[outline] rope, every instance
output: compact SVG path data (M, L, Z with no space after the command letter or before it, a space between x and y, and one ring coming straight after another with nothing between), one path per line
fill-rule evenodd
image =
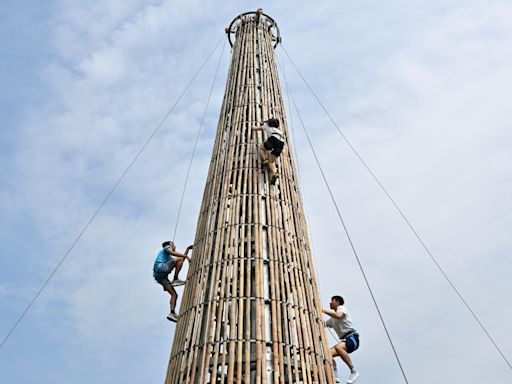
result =
M301 174L299 161L297 155L295 148L295 131L294 127L292 110L290 101L290 97L289 88L286 86L287 100L288 104L290 124L290 129L291 145L293 153L293 157L294 157L297 163L297 169L298 173L299 185L302 185L301 180ZM281 59L280 61L277 55L275 55L278 66L281 70L286 85L287 85L287 78L284 63Z
M283 74L283 78L285 82L286 92L288 104L290 112L290 119L292 127L293 132L293 120L292 115L293 117L292 110L290 101L291 99L291 95L286 75L285 67L283 61L278 59L276 54L276 58ZM334 332L332 328L327 328L328 332L329 330L330 335L334 341L335 345L339 342L339 338ZM296 154L295 148L293 148L295 157L297 161L299 177L299 184L301 181L301 175L298 156ZM305 206L304 208L308 222L309 220L309 216ZM322 296L319 285L318 289L320 296ZM291 140L295 141L293 135ZM312 248L313 246L312 242L311 244Z
M366 162L351 143L338 126L328 110L314 91L294 62L282 44L281 46L286 55L306 85L309 90L325 112L340 135L352 151L360 161L390 201L412 232L432 261L448 283L452 289L494 346L497 351L511 370L512 370L512 365L501 350L495 341L460 291L456 287L455 285L433 255L419 234L379 179L377 177Z
M55 267L33 298L12 326L0 344L1 349L8 339L21 322L32 306L40 296L48 284L89 227L131 168L160 129L168 117L170 115L203 68L217 49L224 37L224 34L213 50L209 54L190 81L155 129L139 150L107 194L103 200L80 232Z
M204 124L205 118L209 105L213 91L216 81L219 69L225 48L225 44L224 44L218 61L214 77L207 101L205 106L200 124L196 135L195 140L193 151L190 159L186 176L182 192L178 211L173 234L172 241L175 242L181 212L185 194L191 169L192 164L195 156L198 143Z
M279 59L276 53L276 58L278 66L281 70L285 83L286 93L288 105L289 115L291 130L291 144L294 156L296 160L297 164L298 182L300 187L299 192L302 188L302 178L300 162L295 148L295 132L293 120L293 115L291 105L291 101L290 90L289 90L284 61ZM339 341L339 340L331 328L326 327L333 338L336 345ZM310 222L309 215L307 208L303 206L307 222ZM315 254L313 242L310 242L311 250L312 254ZM320 285L317 285L318 292L320 297L323 297L320 287Z
M394 344L392 340L385 321L383 317L366 274L352 240L338 205L323 170L311 141L310 137L300 114L293 95L290 95L298 117L300 121L310 147L329 193L338 215L340 221L349 242L351 248L370 294L386 334L396 359L405 382L408 384L408 380Z

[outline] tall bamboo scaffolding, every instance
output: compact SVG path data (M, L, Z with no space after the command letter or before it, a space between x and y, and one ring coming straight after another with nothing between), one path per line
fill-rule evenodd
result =
M166 384L197 383L334 383L331 360L324 329L315 273L295 163L289 135L274 51L280 40L279 30L274 20L259 10L242 14L235 18L226 32L233 48L231 64L197 228L194 251L183 296L166 378ZM285 150L276 162L281 177L276 186L271 186L268 171L262 164L257 151L264 139L263 134L252 130L253 126L271 117L278 118L285 135Z

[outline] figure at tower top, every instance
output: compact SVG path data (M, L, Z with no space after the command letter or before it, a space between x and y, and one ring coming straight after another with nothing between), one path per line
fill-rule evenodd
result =
M282 40L280 35L280 31L275 20L271 17L264 13L262 8L259 8L256 12L252 11L243 13L237 16L225 30L228 36L228 40L232 48L234 45L234 40L232 40L232 35L236 35L239 26L244 23L248 21L255 21L258 23L263 23L267 26L271 36L271 40L275 49Z

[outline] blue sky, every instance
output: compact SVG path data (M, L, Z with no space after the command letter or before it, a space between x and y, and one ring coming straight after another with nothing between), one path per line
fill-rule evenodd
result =
M261 7L279 23L285 47L342 129L400 205L437 258L500 345L508 360L512 360L512 310L505 295L512 290L510 251L512 218L511 123L512 63L512 4L508 1L344 1L304 2L174 1L113 0L98 2L66 1L5 1L0 12L0 109L3 125L0 131L0 338L4 337L136 153L176 99L235 15ZM191 150L220 54L220 48L129 173L12 336L0 350L0 383L134 383L163 382L175 327L164 318L168 300L151 278L151 266L161 241L171 236ZM445 282L396 212L335 130L281 50L277 48L293 92L379 302L411 383L429 383L436 379L448 383L510 383L512 373ZM359 383L401 383L400 373L295 114L291 115L322 300L327 304L331 294L343 294L361 335L362 347L353 357L362 374ZM187 189L177 243L182 248L192 242L229 64L227 46Z

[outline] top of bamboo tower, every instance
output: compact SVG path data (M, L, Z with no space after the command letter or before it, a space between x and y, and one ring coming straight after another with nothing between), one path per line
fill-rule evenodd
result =
M279 29L274 19L268 15L264 13L262 8L260 8L256 11L252 11L243 13L234 18L230 25L225 30L228 36L229 42L232 48L233 46L232 34L236 37L236 32L240 24L247 22L254 21L260 23L267 26L272 35L272 40L274 43L274 49L281 42L281 38Z

